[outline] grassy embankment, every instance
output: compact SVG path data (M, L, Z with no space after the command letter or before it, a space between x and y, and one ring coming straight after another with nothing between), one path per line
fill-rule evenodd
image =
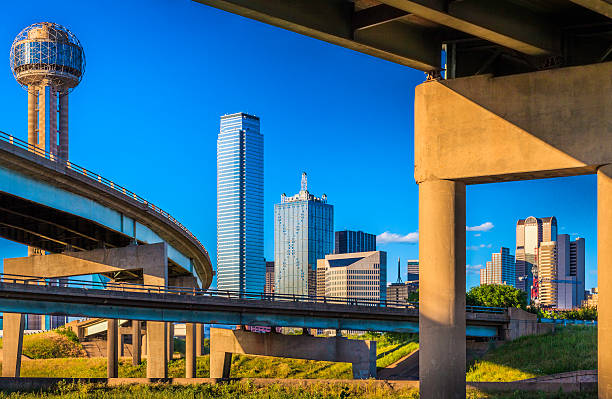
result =
M481 359L475 361L468 366L467 381L512 381L570 371L597 369L597 329L593 327L579 326L557 327L557 333L540 336L526 336L512 342L507 343L488 353Z
M352 378L351 365L346 363L323 362L295 359L272 358L235 355L232 362L231 376L236 378L245 377L276 378L309 378L348 379ZM25 377L106 377L106 358L91 358L65 357L53 359L35 359L22 361L21 375ZM377 351L378 355L377 364L378 368L384 368L417 349L418 345L414 336L399 334L385 334L383 335L369 335L361 338L377 339ZM138 366L133 366L129 360L120 360L119 377L146 377L146 361ZM169 362L168 369L168 377L183 377L185 368L184 359L177 359ZM197 358L197 377L209 377L209 355ZM44 340L48 334L38 334L37 340Z
M296 398L319 399L419 399L419 393L413 389L393 390L387 386L381 386L375 387L372 383L359 387L346 385L341 383L317 384L306 386L271 385L264 387L257 387L247 382L237 382L225 384L189 386L155 385L148 386L144 385L125 386L116 388L105 388L87 384L81 385L66 384L61 386L54 392L42 393L6 393L0 392L0 399L9 398L13 399L50 398L81 399L85 398L108 399L114 398L155 399L232 399L236 398L247 399L292 399ZM596 399L596 394L560 394L524 393L520 392L501 394L488 394L469 390L466 399Z
M22 354L31 359L46 359L65 358L84 357L86 354L76 336L71 330L65 329L58 329L51 331L37 334L25 335L23 341ZM2 346L2 340L0 337L0 349Z

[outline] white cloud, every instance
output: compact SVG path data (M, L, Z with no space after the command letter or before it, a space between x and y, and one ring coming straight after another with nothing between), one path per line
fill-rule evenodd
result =
M492 246L492 244L481 244L479 245L467 246L466 249L469 250L474 250L474 251L478 250L482 248L491 248Z
M418 242L419 238L419 232L412 232L406 235L402 235L395 233L391 233L386 231L381 234L377 236L377 243L381 244L394 243L408 243L413 244Z
M478 264L476 265L466 265L466 273L473 274L479 274L481 269L483 269L484 268L482 264Z
M466 231L474 231L485 232L490 230L494 227L493 223L489 222L485 222L477 226L468 226L466 227Z
M478 234L474 234L474 237L480 237L481 235L481 233L476 233Z

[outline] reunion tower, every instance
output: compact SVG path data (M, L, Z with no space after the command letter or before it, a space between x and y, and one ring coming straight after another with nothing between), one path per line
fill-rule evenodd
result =
M51 22L41 22L29 26L21 31L14 40L10 52L10 66L15 78L28 92L28 143L51 154L51 157L68 158L68 95L81 81L85 68L85 58L82 46L74 34L64 27Z

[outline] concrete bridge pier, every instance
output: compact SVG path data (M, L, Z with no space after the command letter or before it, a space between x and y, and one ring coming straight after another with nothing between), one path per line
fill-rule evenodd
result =
M250 332L245 330L235 330L210 328L210 378L225 379L230 377L231 358L233 353L261 356L267 356L313 360L352 363L354 379L376 378L376 341L355 340L339 337L324 338L307 335L286 335L274 333L263 334Z
M600 63L504 76L485 75L445 80L433 80L417 86L415 94L415 180L419 183L420 311L420 387L423 398L465 398L465 316L463 312L465 293L465 185L596 174L598 186L599 347L598 352L599 398L612 399L612 308L612 264L612 146L612 62Z
M466 349L466 338L465 291L466 285L465 262L465 239L466 191L463 183L446 180L436 180L432 179L419 183L419 226L420 242L419 251L421 262L420 266L419 317L420 344L419 363L420 393L423 398L457 399L465 399Z
M185 326L186 331L185 336L185 378L195 378L196 376L196 328L201 328L201 324L190 323L186 323Z
M54 278L76 276L91 274L105 274L128 270L141 270L145 285L167 286L168 278L167 274L168 268L167 245L162 243L143 245L137 245L120 248L102 249L16 258L8 258L4 260L4 273L39 278ZM20 377L20 362L24 323L20 314L5 313L4 321L3 358L3 376L12 377ZM168 326L163 322L147 322L148 347L147 378L163 378L167 377ZM119 339L118 319L108 319L109 332L107 345L108 355L107 373L109 377L117 375L120 337Z
M204 344L204 328L203 324L200 323L196 323L196 336L195 340L196 350L196 356L202 356L204 351L203 352L204 347L203 342Z
M118 369L119 347L121 343L120 335L118 333L118 319L108 319L107 322L107 378L118 378Z
M141 362L141 342L142 338L141 329L141 322L138 320L132 320L132 361L132 365L139 365Z
M612 399L612 248L610 244L612 240L612 165L607 165L599 168L597 172L598 230L597 248L598 252L598 277L599 293L598 316L598 375L599 399Z
M2 377L19 377L20 373L21 359L24 327L25 321L25 315L18 313L5 313L3 315L3 349L2 372Z

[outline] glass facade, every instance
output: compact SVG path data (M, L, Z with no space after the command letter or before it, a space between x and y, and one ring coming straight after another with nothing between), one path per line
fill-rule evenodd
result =
M345 230L335 232L335 248L334 253L336 254L364 252L376 251L376 235L370 234L360 231L355 231Z
M221 290L263 292L265 283L265 262L263 252L263 136L260 132L260 121L257 117L242 113L221 116L221 125L217 143L217 287Z
M316 295L316 269L317 259L323 259L326 255L331 254L334 248L333 206L326 203L326 197L318 198L308 193L304 184L300 193L292 197L282 196L281 204L276 204L274 212L275 224L274 238L275 246L275 293L290 295Z
M13 61L13 67L20 71L24 69L41 69L46 68L59 71L68 72L78 77L81 76L83 65L83 52L81 48L75 44L69 43L38 41L28 41L17 44L14 48Z

